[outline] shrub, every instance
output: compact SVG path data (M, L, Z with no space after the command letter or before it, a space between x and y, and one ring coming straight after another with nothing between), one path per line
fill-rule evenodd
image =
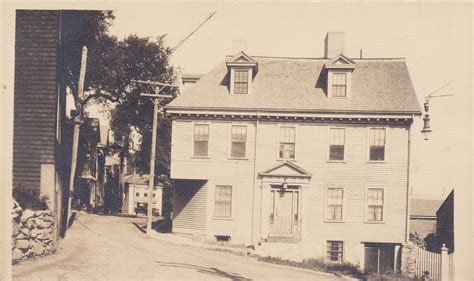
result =
M20 182L20 183L14 185L13 190L13 197L19 204L23 209L40 210L44 210L48 209L47 203L48 201L48 197L43 195L40 199L40 194L39 190L30 188L24 184Z
M259 257L258 260L270 263L278 264L296 267L318 271L327 272L336 274L340 274L349 275L359 279L366 279L365 274L359 270L358 266L350 263L340 263L330 262L322 258L315 258L305 259L300 262L282 259L278 257L265 256L267 257Z

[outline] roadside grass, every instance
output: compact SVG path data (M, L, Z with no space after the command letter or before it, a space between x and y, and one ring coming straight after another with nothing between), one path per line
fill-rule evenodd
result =
M313 258L305 259L301 261L293 261L284 259L277 257L265 256L267 257L258 257L257 260L261 261L275 264L284 265L306 269L323 272L332 273L338 276L343 275L347 275L358 279L367 280L367 275L358 269L360 268L354 264L348 263L337 263L329 262L321 258Z

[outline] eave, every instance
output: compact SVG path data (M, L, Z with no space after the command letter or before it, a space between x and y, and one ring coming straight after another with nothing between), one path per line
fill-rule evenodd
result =
M413 121L415 114L410 112L406 113L389 113L345 112L334 112L330 113L318 112L285 112L249 110L245 111L212 111L198 110L200 111L168 109L165 112L174 119L210 120L236 120L247 121L258 120L263 121L315 123L342 123L365 124L389 124L410 125Z

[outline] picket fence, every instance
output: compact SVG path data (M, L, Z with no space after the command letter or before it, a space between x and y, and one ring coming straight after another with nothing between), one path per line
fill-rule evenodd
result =
M443 246L438 253L429 251L420 247L416 245L414 245L416 261L415 272L416 277L420 278L424 276L426 271L429 275L430 280L434 280L445 281L453 280L454 266L454 253L448 254L448 249Z

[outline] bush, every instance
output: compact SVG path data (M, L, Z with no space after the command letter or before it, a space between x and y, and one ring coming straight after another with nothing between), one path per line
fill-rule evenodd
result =
M40 199L40 194L39 190L30 188L23 184L24 183L14 184L13 191L13 197L19 204L23 209L40 210L44 210L48 209L47 203L48 201L48 197L43 195Z
M300 262L282 259L277 257L266 256L268 257L259 257L258 260L270 263L278 264L296 267L318 271L326 272L330 273L339 274L349 275L359 279L366 279L365 274L359 270L358 266L348 263L342 262L344 263L329 262L322 258L315 258L305 259Z

